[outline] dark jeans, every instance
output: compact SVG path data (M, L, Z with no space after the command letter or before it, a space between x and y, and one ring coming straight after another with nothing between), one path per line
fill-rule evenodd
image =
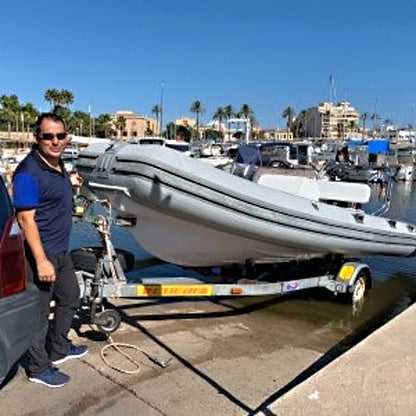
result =
M56 277L56 281L53 283L40 282L37 275L36 265L32 256L30 250L26 250L27 256L28 280L33 282L38 287L40 294L40 304L41 308L40 326L34 337L32 344L29 348L26 355L27 359L27 372L30 377L38 374L51 367L51 362L66 356L69 351L71 344L67 336L72 324L73 318L80 304L80 291L69 252L63 252L47 256L55 267ZM53 321L49 321L50 309L50 304L51 300L55 300L56 304Z

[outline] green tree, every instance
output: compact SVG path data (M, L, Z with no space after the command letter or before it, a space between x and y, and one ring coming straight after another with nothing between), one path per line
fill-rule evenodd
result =
M15 131L18 131L19 121L20 105L19 100L17 95L14 94L10 95L0 95L0 105L1 107L0 118L3 124L7 125L8 132L9 138L14 123Z
M67 108L63 106L59 105L55 105L53 112L61 117L64 121L66 125L68 130L71 131L70 129L71 119L71 111Z
M243 104L239 112L239 116L242 117L244 117L251 125L253 124L254 114L253 110L252 110L248 104ZM245 135L247 138L247 130L248 126L246 121L245 126Z
M151 129L150 124L151 123L147 123L146 126L146 130L145 128L144 134L147 136L152 136L154 135L154 131Z
M60 92L56 89L49 89L45 91L44 98L50 105L51 109L55 107L58 101L59 93Z
M251 118L254 114L253 110L252 110L248 104L243 104L239 112L239 115L247 119Z
M89 113L84 112L80 111L74 111L70 119L69 126L69 130L73 133L75 133L80 136L88 136L89 134L89 129L90 117Z
M192 134L190 130L186 127L181 125L177 126L176 127L176 131L175 135L177 140L182 140L188 142L192 141L191 140Z
M189 142L191 141L192 134L189 128L186 127L182 125L175 125L175 123L171 122L166 125L166 132L167 136L166 137L171 140L177 140Z
M64 106L68 106L74 103L74 96L72 92L68 90L61 90L59 93L59 100L58 104Z
M66 107L72 104L74 100L74 94L68 90L62 89L63 90L51 89L47 89L44 95L45 100L49 103L53 112L57 112L59 109L59 107Z
M282 117L287 119L287 124L288 132L291 132L292 130L292 124L294 120L295 116L295 111L293 107L289 106L283 111Z
M115 121L115 125L117 130L120 134L120 139L122 139L122 135L124 128L125 130L126 124L126 119L125 117L120 115L119 117L118 115Z
M192 113L196 113L196 129L197 139L199 139L199 118L200 114L204 112L205 110L201 102L197 100L198 101L193 102L191 106L190 110Z
M32 103L27 103L23 105L22 104L20 111L21 111L22 131L26 130L28 131L34 127L36 120L39 114L39 113Z
M160 105L155 105L151 110L154 115L155 113L157 124L158 133L160 136L162 128L162 126L158 123L160 122L160 118L161 112L162 110Z
M106 138L110 137L111 135L112 129L111 116L108 114L100 114L95 120L95 133L97 137Z
M175 123L171 122L169 122L166 126L166 138L170 140L176 140L176 127Z
M299 138L300 137L306 137L307 123L307 112L306 110L302 110L299 114L294 120L292 119L293 126L292 126L294 133L295 137Z
M220 131L213 129L208 129L204 132L206 140L207 139L208 139L216 141L216 142L222 139L223 137Z
M230 120L235 114L235 112L231 104L228 104L224 109L224 114L227 119L228 128L229 134L229 140L230 138Z
M218 120L218 125L219 137L222 138L223 138L222 125L222 123L225 117L225 113L223 108L219 106L213 116L214 120Z

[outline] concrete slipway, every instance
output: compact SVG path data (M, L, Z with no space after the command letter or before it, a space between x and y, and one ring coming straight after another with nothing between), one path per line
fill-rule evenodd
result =
M112 335L115 341L134 344L149 354L165 361L170 360L168 367L163 369L154 364L140 352L128 351L141 365L140 373L131 375L118 372L105 365L100 356L101 348L107 344L102 336L87 324L78 324L71 335L76 343L86 343L91 351L84 359L68 361L60 366L72 377L70 383L62 389L52 389L28 382L21 368L0 392L0 413L6 415L124 415L272 415L414 415L416 411L416 330L416 305L412 306L326 366L317 365L328 358L328 346L337 345L348 333L348 329L316 325L307 319L294 318L296 311L295 304L303 300L286 298L250 299L245 304L206 301L156 302L148 301L144 304L128 299L116 301L124 320L122 327ZM121 361L121 357L110 352L106 357L119 366L132 369L131 364ZM325 313L318 302L313 302L311 314Z

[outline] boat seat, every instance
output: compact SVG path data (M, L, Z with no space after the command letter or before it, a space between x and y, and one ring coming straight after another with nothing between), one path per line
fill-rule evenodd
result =
M293 176L274 174L263 174L257 178L257 183L262 185L285 192L296 195L313 200L318 201L319 199L319 189L316 181L309 178L297 176Z
M334 181L316 180L319 190L319 200L333 200L363 204L368 203L370 199L371 195L371 189L369 185L362 183L342 182Z
M367 184L329 181L312 179L304 177L270 174L263 174L258 179L257 183L262 185L317 201L338 201L363 204L369 201L371 194L371 188Z

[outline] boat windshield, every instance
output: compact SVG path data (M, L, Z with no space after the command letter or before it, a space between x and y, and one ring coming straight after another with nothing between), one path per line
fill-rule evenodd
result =
M156 138L142 138L138 140L138 143L142 145L145 144L163 145L164 143L164 139Z
M189 144L187 143L170 143L166 142L165 145L166 147L171 148L178 151L183 152L189 151Z

